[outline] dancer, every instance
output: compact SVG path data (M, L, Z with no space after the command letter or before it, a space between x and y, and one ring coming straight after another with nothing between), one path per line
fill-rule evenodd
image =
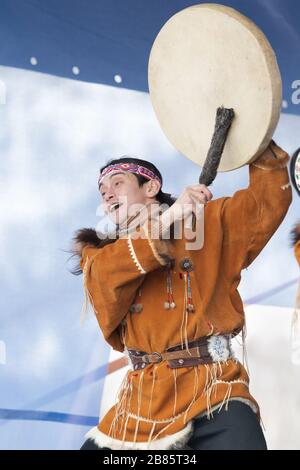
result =
M207 449L265 449L266 445L259 421L259 407L249 390L249 378L245 367L234 356L231 349L231 339L244 331L245 321L243 305L238 290L242 270L251 264L275 232L284 218L292 199L292 195L287 168L289 156L272 141L260 157L249 165L250 179L249 187L235 193L233 197L225 197L213 200L211 192L203 184L186 188L176 201L162 191L163 180L159 171L151 162L127 157L112 161L100 170L99 187L106 212L116 224L116 237L99 237L93 229L81 229L76 233L74 249L80 260L86 295L91 303L105 339L114 349L128 354L132 369L125 376L115 404L102 419L98 426L89 431L82 449L169 449L176 448ZM184 226L192 211L196 213L200 203L204 206L204 245L199 249L187 249L187 238L183 229L180 237L175 237L176 228ZM165 204L164 210L160 210L161 203Z

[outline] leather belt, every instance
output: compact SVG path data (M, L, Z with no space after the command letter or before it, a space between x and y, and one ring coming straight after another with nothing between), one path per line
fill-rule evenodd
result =
M163 352L156 352L148 353L143 351L132 349L127 350L134 370L143 369L149 364L156 364L166 360L171 368L176 368L194 366L201 364L208 364L214 362L221 362L230 359L233 355L231 348L231 335L214 335L207 337L203 337L197 340L188 343L188 350L180 344L170 348Z

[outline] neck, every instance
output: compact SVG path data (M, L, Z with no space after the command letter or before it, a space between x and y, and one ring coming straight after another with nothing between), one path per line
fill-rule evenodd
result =
M153 211L153 206L155 206L155 211L153 212L158 213L160 203L156 200L151 200L147 202L146 202L144 206L131 216L130 216L123 222L118 226L119 232L127 231L130 227L131 226L132 228L136 228L141 225L149 218L149 214Z

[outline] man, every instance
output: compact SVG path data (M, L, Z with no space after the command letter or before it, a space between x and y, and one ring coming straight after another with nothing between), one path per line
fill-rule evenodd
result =
M249 377L243 365L233 357L230 345L231 338L244 330L244 313L242 301L237 290L242 270L250 265L280 225L291 202L291 191L287 169L288 155L272 141L267 150L250 167L250 186L232 196L213 200L210 192L204 185L196 185L185 189L176 202L162 192L162 179L158 170L148 162L127 158L113 161L100 170L99 187L106 212L117 225L117 239L106 238L99 240L91 229L83 229L75 236L75 252L80 255L86 293L93 306L96 316L105 339L114 349L128 354L133 367L125 377L114 407L104 416L99 425L91 430L82 449L164 449L189 447L195 449L265 449L266 445L259 423L259 407L249 391ZM174 227L184 223L192 211L196 214L199 203L204 205L204 246L200 249L187 249L185 232L179 237L174 236ZM151 206L158 210L159 202L167 202L168 208L162 212L156 210L152 230L148 223ZM136 222L134 231L127 232L128 212L130 221ZM136 204L145 206L147 211L136 210ZM165 235L171 227L171 239L167 240ZM126 212L122 203L127 199Z
M291 332L292 346L292 362L295 364L299 364L300 360L300 333L299 322L300 300L300 277L298 283L295 302L295 306L292 318ZM300 223L297 223L291 232L292 244L293 244L294 252L296 260L300 267ZM299 149L297 152L299 153Z

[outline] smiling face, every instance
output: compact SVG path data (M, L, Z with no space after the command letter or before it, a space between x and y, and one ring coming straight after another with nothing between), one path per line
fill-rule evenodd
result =
M157 180L151 180L146 182L140 187L137 177L132 173L118 170L112 174L107 175L103 180L99 188L103 203L103 207L105 212L115 224L121 225L126 221L128 217L137 214L140 208L156 201L155 196L159 192L160 184Z

